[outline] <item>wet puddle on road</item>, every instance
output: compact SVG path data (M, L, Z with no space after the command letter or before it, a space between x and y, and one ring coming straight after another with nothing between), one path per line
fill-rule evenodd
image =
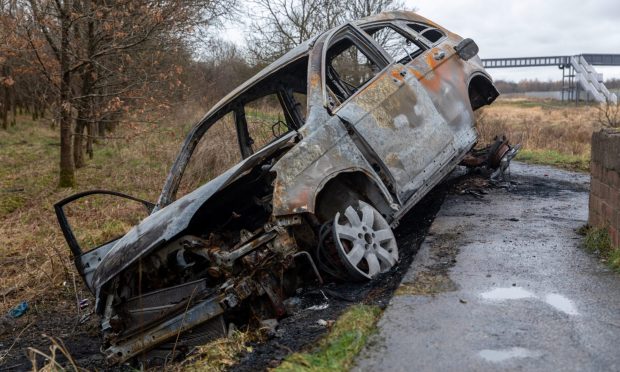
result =
M517 299L532 298L536 297L534 294L526 290L521 287L509 287L505 288L496 288L487 292L482 293L481 296L482 298L492 300L512 300Z
M572 301L564 296L557 294L548 294L545 298L545 302L556 309L569 315L579 315L579 313L574 305Z
M542 353L519 347L514 347L509 349L491 350L486 349L479 352L478 355L484 359L488 361L497 363L502 362L509 359L518 358L534 358L538 357L542 355Z
M521 287L504 287L500 288L496 288L480 294L483 299L495 301L528 299L529 298L537 299L543 301L555 309L568 315L579 315L575 305L571 300L564 296L556 293L547 294L544 299L529 291Z

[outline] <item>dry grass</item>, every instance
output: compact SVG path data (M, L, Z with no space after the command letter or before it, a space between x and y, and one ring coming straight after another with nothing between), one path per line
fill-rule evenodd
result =
M112 135L119 138L95 145L95 156L85 167L77 171L78 186L73 189L57 189L57 179L59 140L57 131L51 130L45 121L33 122L26 117L20 117L17 126L7 131L0 131L0 239L0 313L4 313L16 304L24 300L35 306L53 307L63 302L74 291L66 291L67 283L71 283L75 272L70 252L59 229L53 209L53 204L63 198L77 192L93 189L105 189L119 191L151 201L157 199L166 175L191 124L202 114L201 110L188 110L178 114L171 120L158 124L124 125ZM120 205L114 205L101 200L89 205L78 205L69 212L70 216L82 226L78 239L91 244L108 239L127 229L135 220L134 213L129 213ZM127 225L106 224L105 220L110 220L117 216L126 216ZM98 208L104 205L108 208Z
M177 366L174 370L185 371L212 371L217 372L226 370L237 362L238 356L241 352L252 352L252 348L246 345L250 342L256 342L264 339L264 335L259 331L254 332L246 331L247 332L235 331L230 337L226 338L217 339L197 348L196 352L185 360L182 364Z
M70 370L76 372L87 371L84 369L79 367L62 341L46 335L42 335L49 339L51 343L49 354L35 348L28 348L28 353L30 357L33 372L48 372L65 371ZM57 359L61 354L67 361L64 367ZM39 367L38 361L43 360L43 366Z
M535 101L520 99L500 99L492 105L483 109L478 116L477 126L480 136L480 143L489 143L497 134L506 134L512 143L521 143L524 149L520 156L521 160L548 164L573 169L587 171L590 157L590 145L592 132L601 128L596 122L598 111L596 106L584 105L563 104L551 101Z

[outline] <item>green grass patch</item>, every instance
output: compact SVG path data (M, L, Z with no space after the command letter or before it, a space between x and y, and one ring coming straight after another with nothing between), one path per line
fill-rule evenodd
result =
M585 234L584 246L587 251L597 255L613 270L620 273L620 247L613 247L611 239L606 228L585 227L579 230L580 233Z
M569 170L585 172L589 172L589 166L590 160L589 156L564 154L554 150L540 150L522 149L517 156L516 159L527 163L536 164L549 165Z
M0 216L10 213L20 208L25 204L26 200L25 196L21 195L22 193L16 190L15 191L10 190L6 191L3 191L3 194L0 194ZM10 195L14 192L17 195Z
M368 337L373 331L381 313L379 307L364 305L354 305L338 318L328 335L323 338L313 350L303 353L296 353L289 356L275 371L283 372L288 371L326 371L347 370L352 367L353 359L365 345Z

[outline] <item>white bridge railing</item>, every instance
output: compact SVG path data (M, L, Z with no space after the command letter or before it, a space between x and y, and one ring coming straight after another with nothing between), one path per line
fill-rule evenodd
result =
M583 56L579 55L571 57L570 62L575 71L575 76L576 80L583 90L598 102L606 102L617 103L617 98L616 94L610 92L601 81L602 79L602 75L596 72L593 66L585 60Z

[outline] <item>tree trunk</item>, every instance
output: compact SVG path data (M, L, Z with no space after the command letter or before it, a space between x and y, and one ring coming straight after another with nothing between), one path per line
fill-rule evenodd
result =
M93 159L94 154L93 145L93 140L95 135L95 124L94 122L90 122L87 127L87 134L88 134L87 138L86 151L89 157L89 159Z
M105 130L101 121L98 121L94 123L96 136L99 137L103 137L105 133Z
M92 117L92 97L89 97L93 89L93 67L91 63L87 63L80 71L80 76L82 83L80 95L83 97L78 102L78 106L76 128L74 139L74 160L76 168L80 168L85 166L84 149L84 134L85 130L89 133L86 142L86 150L90 158L92 158L92 140L90 124ZM89 21L87 27L87 55L89 59L94 53L94 43L95 35L92 21ZM82 5L86 8L83 9L87 14L90 10L89 3L85 1ZM80 30L76 28L75 32L80 35Z
M2 119L2 128L6 130L7 128L8 130L8 99L6 99L8 92L7 94L8 89L7 87L3 87L4 93L4 99L1 105L1 110L0 115Z
M61 111L59 127L60 125L60 142L61 146L60 153L60 168L59 187L73 187L75 184L74 166L71 140L72 130L70 110L63 107ZM65 95L61 100L63 106L69 103Z
M16 96L15 89L12 89L11 95L12 115L12 119L11 126L16 126L17 108Z
M75 171L71 143L72 128L71 113L71 76L69 56L69 30L70 26L69 11L71 8L71 1L66 0L64 4L61 17L61 33L60 66L61 77L60 86L60 149L60 160L59 187L71 187L75 186Z
M82 110L79 110L78 119L77 118L73 139L73 156L75 168L79 169L85 165L84 156L84 145L83 147L84 130L86 126L86 122L80 117Z
M2 128L6 130L8 127L8 115L10 102L9 91L9 86L2 82L3 97L3 101L1 105L1 111L0 113L2 121ZM3 76L8 76L9 72L8 66L5 65L3 68L2 73Z

